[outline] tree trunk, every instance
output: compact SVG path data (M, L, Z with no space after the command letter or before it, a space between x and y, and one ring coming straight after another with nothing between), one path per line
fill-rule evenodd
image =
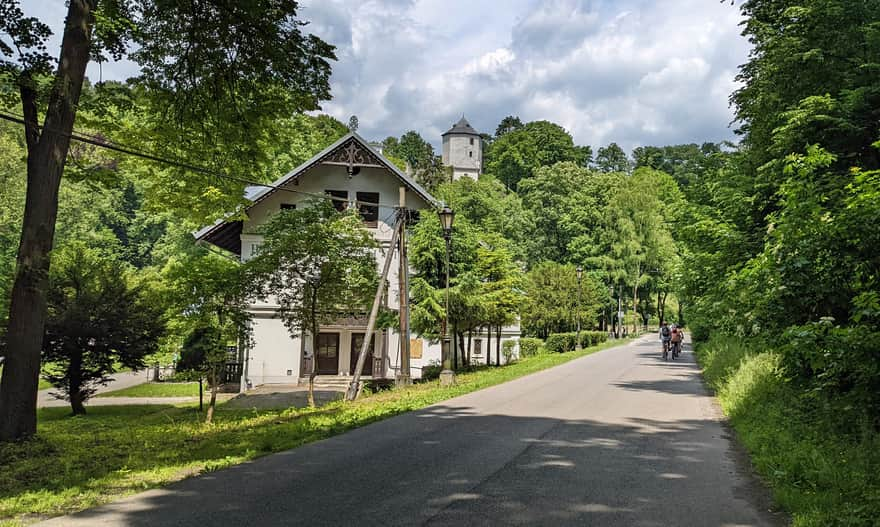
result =
M78 350L70 350L70 361L67 372L68 378L68 395L73 415L85 415L86 411L84 406L84 402L82 380L82 353Z
M500 323L496 328L496 366L501 366L501 336L502 326Z
M28 151L26 201L11 300L7 336L7 356L0 385L0 441L11 441L29 437L36 433L36 403L40 369L40 356L46 313L46 297L50 259L58 207L58 191L70 143L70 139L90 51L90 39L96 0L70 0L62 43L59 64L41 133L37 123L37 95L25 78L21 88L22 107L25 119L25 137Z
M633 333L635 336L638 332L638 320L639 316L638 311L638 277L633 289Z
M467 359L467 364L469 368L472 363L472 356L471 352L472 348L472 330L468 330L467 337L466 355Z
M492 366L491 353L491 347L492 325L489 323L486 327L487 332L486 345L486 366Z
M464 332L459 332L457 336L458 337L459 345L461 352L462 367L466 369L471 365L467 361L466 363L467 356L465 347Z
M452 341L453 363L453 370L457 370L459 366L459 354L458 343L457 334L458 336L457 328L457 324L453 324Z

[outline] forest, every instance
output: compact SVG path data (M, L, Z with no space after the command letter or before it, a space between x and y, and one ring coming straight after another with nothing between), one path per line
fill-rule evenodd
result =
M576 329L636 332L663 319L687 326L707 375L762 474L780 491L777 498L791 510L804 509L802 525L869 525L880 509L880 472L869 468L880 445L880 40L879 2L747 0L736 5L744 13L743 34L754 47L729 100L735 111L737 142L641 146L628 153L617 145L578 145L559 124L507 116L484 139L485 159L481 178L451 181L430 143L413 129L381 141L386 155L457 212L452 240L450 325L462 345L469 332L520 321L524 337L541 340ZM71 140L60 179L49 266L42 286L46 304L44 360L57 364L72 360L67 338L82 324L82 311L102 306L138 330L138 335L105 335L137 342L129 356L102 357L89 367L96 382L113 366L171 362L195 331L203 331L240 292L229 288L244 276L226 256L194 242L192 232L245 207L244 188L272 181L347 133L350 126L320 112L320 101L328 99L333 46L295 31L301 61L284 66L281 56L264 59L280 72L243 71L240 85L199 84L202 78L220 78L243 65L204 66L206 57L193 57L188 81L166 67L177 43L172 16L164 13L129 35L125 25L116 36L142 42L137 58L145 74L127 82L84 80L70 134L93 141ZM37 156L26 120L52 117L54 87L49 67L3 59L0 134L0 346L10 345L14 298L29 188L29 156ZM444 242L437 217L429 213L411 228L413 330L436 337L444 308ZM835 519L793 489L814 489L836 484ZM110 31L100 40L103 54L121 53ZM832 466L850 462L852 473L829 475ZM43 372L50 381L69 383L63 372ZM292 81L299 68L307 68L309 82ZM0 23L1 32L25 31Z

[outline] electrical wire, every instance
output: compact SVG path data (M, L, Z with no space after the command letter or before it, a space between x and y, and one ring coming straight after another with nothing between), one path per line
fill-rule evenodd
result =
M163 158L153 154L142 152L113 141L91 134L76 131L69 133L58 130L51 131L77 141L113 151L184 169L218 178L225 179L253 186L268 188L277 191L282 191L315 198L366 206L382 207L395 209L400 208L398 204L393 205L385 203L364 201L332 196L327 194L319 194L250 180L232 175L219 173L209 169L181 161ZM24 125L25 121L23 116L5 112L0 112L0 119ZM43 129L42 124L36 127Z

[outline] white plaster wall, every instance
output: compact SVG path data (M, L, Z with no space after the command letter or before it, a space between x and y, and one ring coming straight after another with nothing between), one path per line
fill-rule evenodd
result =
M249 352L248 371L248 380L253 385L282 383L287 384L296 384L300 374L300 349L301 345L299 337L292 337L280 319L274 318L254 318L252 322L254 345ZM288 369L291 374L287 375Z
M453 179L458 179L462 177L471 177L476 179L481 172L482 164L482 142L480 137L469 135L450 134L443 137L443 164L453 167Z

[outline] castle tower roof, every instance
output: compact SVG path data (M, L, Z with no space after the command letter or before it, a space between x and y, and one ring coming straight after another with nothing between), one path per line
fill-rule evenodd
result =
M460 120L455 124L446 132L441 135L444 136L454 134L463 134L467 135L480 136L479 132L474 129L467 121L463 115Z

